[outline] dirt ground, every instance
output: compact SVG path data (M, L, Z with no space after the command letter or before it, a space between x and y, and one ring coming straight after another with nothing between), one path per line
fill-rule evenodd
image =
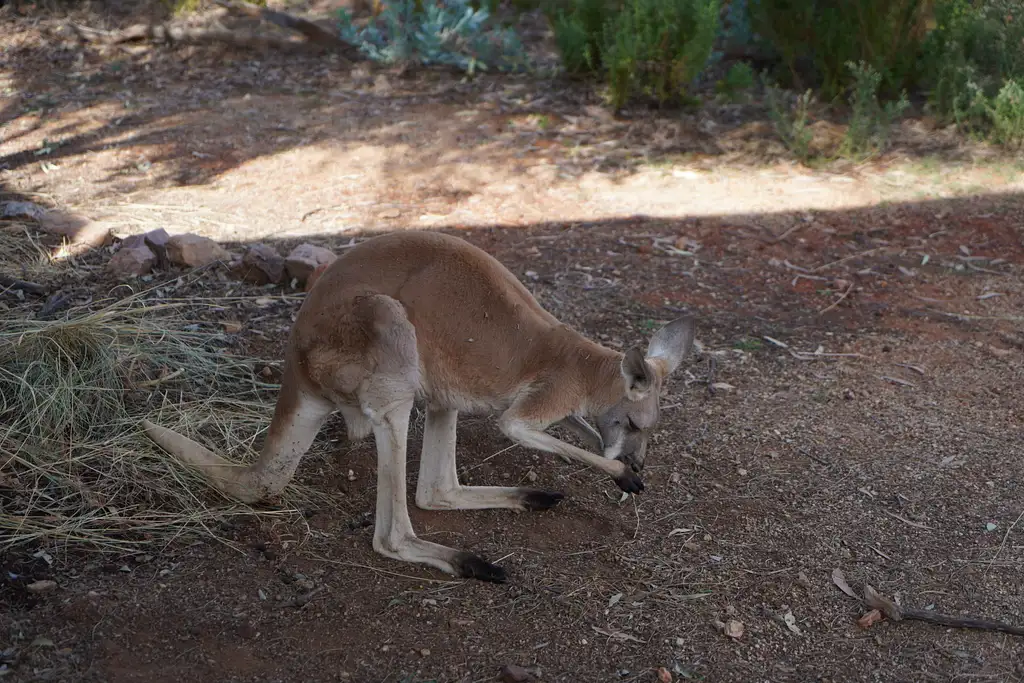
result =
M920 119L904 124L894 154L873 164L810 171L788 162L749 107L720 105L695 114L602 114L595 95L579 84L494 76L465 83L449 74L364 74L323 59L190 48L100 52L45 42L46 23L3 7L5 65L0 160L4 195L34 199L127 235L157 227L212 236L237 249L259 240L283 251L305 240L340 250L373 231L427 227L456 233L500 258L561 319L616 349L643 342L654 327L687 309L698 317L700 347L666 389L663 418L644 469L646 492L627 499L600 474L509 444L488 416L460 420L459 460L464 484L535 482L568 495L554 511L409 512L420 536L479 553L509 570L506 585L458 581L429 569L390 561L371 551L375 460L371 443L346 444L340 419L326 427L296 476L332 500L289 523L233 522L216 531L228 542L188 536L130 556L101 555L58 543L46 546L52 566L28 546L0 555L0 675L3 680L109 682L337 681L404 683L493 681L505 664L526 667L545 682L657 681L659 666L675 681L1024 681L1024 638L908 621L856 625L868 609L839 590L831 578L839 568L856 591L867 583L905 606L1024 624L1024 178L1018 166L987 159ZM282 289L254 288L212 273L202 276L203 296L250 295L238 309L238 351L279 359L298 299L258 304ZM112 290L98 251L52 277L80 297ZM31 314L42 302L4 295L3 306ZM58 590L37 596L25 584L54 578ZM732 639L715 624L740 621L743 633ZM417 466L420 433L414 428L409 471Z

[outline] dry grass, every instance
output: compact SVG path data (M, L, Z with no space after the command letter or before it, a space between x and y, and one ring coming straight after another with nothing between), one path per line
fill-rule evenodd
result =
M0 471L0 549L28 542L47 540L84 543L99 548L122 548L195 529L215 533L216 522L236 514L289 515L314 494L294 486L285 491L282 505L271 511L256 511L218 495L150 442L138 428L139 418L147 416L237 460L249 459L272 414L272 385L265 384L254 371L255 361L225 354L223 335L185 318L185 311L200 301L147 304L144 293L97 310L73 311L62 321L0 320Z
M47 249L39 243L34 232L25 224L9 223L0 230L0 272L10 276L32 281L46 281L59 274L62 268L68 267L68 263L53 259Z

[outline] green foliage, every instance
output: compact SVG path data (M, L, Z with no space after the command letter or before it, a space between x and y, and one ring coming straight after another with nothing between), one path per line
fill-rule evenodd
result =
M832 99L842 94L853 82L846 66L848 62L866 62L881 75L883 91L894 94L914 80L918 70L918 52L923 39L931 0L747 0L751 27L777 56L783 68L783 76L793 85L819 85L824 99Z
M737 62L732 65L726 74L725 77L716 83L716 91L730 100L735 101L754 86L755 80L753 69L746 62Z
M994 139L997 143L1007 147L1018 148L1024 146L1024 90L1016 80L1009 79L994 99L989 109L989 114L993 124Z
M936 5L936 27L924 43L923 57L926 67L925 84L930 87L929 102L931 109L941 120L955 123L962 131L977 137L990 137L999 144L1012 147L1020 146L1020 83L1024 81L1024 10L1016 0L989 0L983 3L973 3L968 0L943 0Z
M562 57L563 64L568 72L576 74L587 72L599 71L602 65L601 52L603 45L605 23L615 11L608 0L572 0L568 14L561 7L555 12L548 12L552 23L557 47Z
M339 10L339 31L342 39L356 46L372 61L390 64L406 61L453 66L470 73L480 70L510 71L525 68L528 63L525 51L514 30L491 26L488 22L490 14L485 8L474 9L468 0L447 0L443 2L420 3L415 0L397 0L387 3L382 13L363 28L356 28L347 10Z
M853 74L854 83L850 100L851 112L849 124L839 153L844 157L861 158L884 150L892 124L905 110L909 105L905 92L897 102L888 102L884 106L879 103L878 90L882 80L882 75L865 62L855 63L851 62L847 66Z
M773 84L765 82L765 94L770 116L776 132L783 143L801 162L805 163L811 159L811 145L813 134L809 127L810 109L814 101L813 91L809 89L797 97L795 103L791 105L786 101L786 93Z
M609 85L611 105L618 109L637 93L653 96L660 102L684 100L689 86L703 70L711 53L719 26L719 0L623 0L619 5L610 0L569 0L568 7L549 11L558 47L567 70L572 73L596 72L601 74Z

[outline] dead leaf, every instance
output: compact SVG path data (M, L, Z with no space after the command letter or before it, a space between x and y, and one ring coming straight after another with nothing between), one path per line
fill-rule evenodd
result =
M882 613L877 609L872 609L857 620L857 624L860 628L865 629L869 628L874 624L883 619Z
M796 624L796 619L791 611L787 611L783 618L785 624L789 630L793 633L797 635L802 635L802 632Z
M836 586L846 594L852 598L859 600L858 596L848 584L841 569L837 568L832 571L832 579Z
M222 322L225 333L230 334L235 334L239 333L242 329L242 323L235 321L229 321L231 320Z
M659 683L672 683L673 678L671 673L664 667L658 667L657 674Z

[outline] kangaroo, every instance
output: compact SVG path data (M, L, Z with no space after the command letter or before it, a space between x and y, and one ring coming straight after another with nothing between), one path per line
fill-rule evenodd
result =
M261 454L252 466L240 467L176 432L143 419L142 428L149 438L181 462L200 471L210 483L229 496L250 503L283 491L329 414L341 412L351 441L374 436L377 455L377 490L373 550L389 558L431 566L456 577L504 582L506 570L473 553L418 539L410 522L406 497L407 436L413 401L424 400L426 416L415 501L424 510L510 509L543 511L560 503L564 494L528 488L461 485L456 469L456 425L458 413L498 412L501 432L520 445L584 463L610 476L622 491L637 494L645 488L641 478L649 435L659 421L659 390L693 346L694 320L684 315L654 333L645 352L636 346L623 353L601 346L556 319L539 304L523 284L493 256L459 238L435 232L405 231L374 237L345 252L323 272L302 303L287 341L279 396ZM574 446L544 432L552 425L564 426L601 455ZM596 430L584 418L595 418Z

